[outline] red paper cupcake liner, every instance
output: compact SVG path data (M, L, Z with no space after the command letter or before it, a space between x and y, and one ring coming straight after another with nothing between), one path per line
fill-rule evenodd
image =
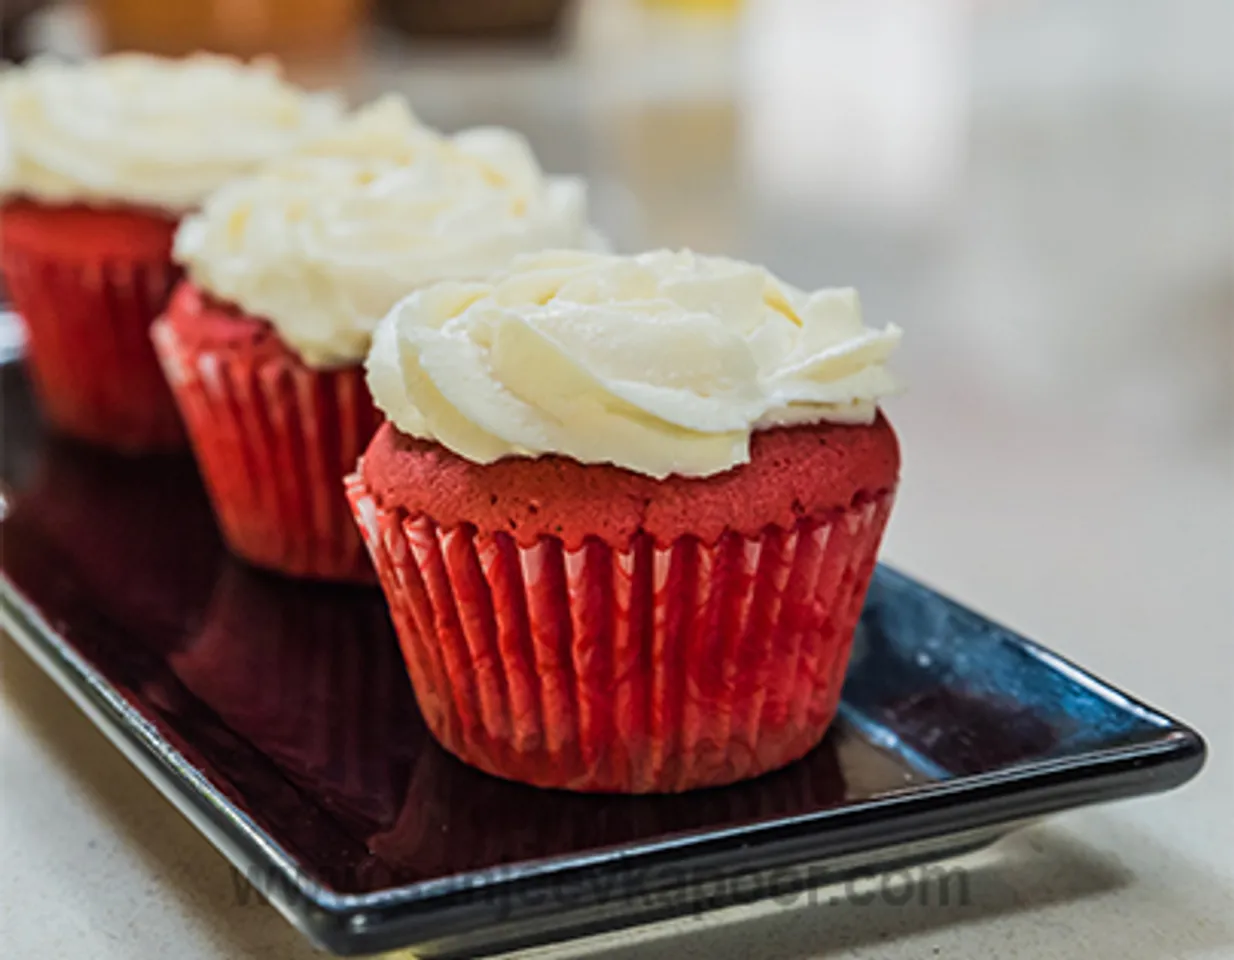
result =
M25 324L29 366L42 409L55 428L74 437L128 452L181 448L186 443L179 415L149 340L149 327L164 308L181 271L169 258L145 261L120 258L98 262L72 262L27 246L6 231L0 261L10 298Z
M359 474L347 478L348 496L384 588L422 713L434 736L458 758L495 775L543 786L585 791L671 792L738 781L780 767L802 756L818 743L835 714L851 643L893 498L888 492L827 518L803 518L791 529L769 527L755 537L729 531L711 545L689 535L663 546L643 534L621 549L591 537L576 551L548 536L527 547L506 533L479 534L467 525L443 530L430 518L380 508Z
M274 355L215 350L181 340L172 323L163 318L153 326L153 338L185 423L225 540L233 552L253 564L294 576L356 582L374 582L374 572L343 495L342 478L351 470L381 421L368 393L361 366L327 370L310 369L289 353Z

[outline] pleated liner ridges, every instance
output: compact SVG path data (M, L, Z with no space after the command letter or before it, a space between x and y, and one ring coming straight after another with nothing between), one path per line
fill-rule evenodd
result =
M348 496L385 591L422 713L435 737L456 756L492 774L541 786L585 791L670 792L728 783L778 768L802 756L818 743L835 714L852 641L892 500L891 492L827 518L804 518L791 530L770 526L755 538L729 532L711 546L689 535L661 547L644 534L622 550L591 537L577 550L547 536L528 548L503 532L480 535L468 525L442 530L429 517L379 508L358 473L347 480Z
M72 263L41 256L8 238L3 245L2 267L9 294L26 327L30 368L41 406L50 421L62 431L78 438L124 450L137 451L177 448L184 446L184 433L174 403L149 341L149 327L164 307L180 271L171 261Z
M157 350L181 411L224 538L234 553L254 564L294 576L371 583L375 575L343 495L342 483L380 424L359 366L325 371L303 367L291 356L253 357L235 352L191 350L177 337L172 323L160 319L152 329Z

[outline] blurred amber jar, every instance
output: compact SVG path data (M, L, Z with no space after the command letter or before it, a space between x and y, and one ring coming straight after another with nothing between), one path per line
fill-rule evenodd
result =
M290 56L332 56L351 49L368 7L367 0L90 0L108 48L141 51L177 57L200 50L246 56L268 53Z

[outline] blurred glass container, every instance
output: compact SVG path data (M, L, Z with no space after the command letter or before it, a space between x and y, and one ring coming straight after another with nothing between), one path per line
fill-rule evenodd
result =
M491 38L548 37L557 33L571 0L384 0L383 6L388 19L405 32L418 36L469 38Z
M795 210L824 224L843 216L853 221L912 229L930 225L949 208L963 180L968 145L970 38L974 13L968 0L766 0L749 6L740 41L740 94L746 122L740 148L742 163L761 202L770 208Z
M244 56L270 53L293 58L319 57L328 58L352 49L368 9L368 0L90 0L107 50L135 50L176 57L201 50Z
M689 247L703 253L740 254L742 247L742 172L738 165L743 120L736 88L739 21L728 17L681 15L678 10L650 9L643 0L593 0L580 24L579 36L588 106L586 113L596 151L593 167L602 178L623 185L638 200L641 231L637 246Z

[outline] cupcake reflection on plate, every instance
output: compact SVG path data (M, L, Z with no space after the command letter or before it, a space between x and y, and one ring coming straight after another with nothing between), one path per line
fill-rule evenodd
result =
M189 273L155 331L156 344L189 432L226 539L234 552L252 563L295 576L340 580L373 580L372 569L348 512L340 487L380 421L363 380L362 362L379 319L404 295L440 280L484 278L522 252L593 243L581 181L544 176L523 137L504 129L477 129L446 137L419 124L401 99L389 96L360 111L330 135L221 189L177 233L175 255Z
M114 627L99 634L116 640L118 649L132 644L162 653L180 646L200 621L225 555L191 461L184 457L118 458L101 449L52 437L39 449L30 478L12 498L12 506L0 528L5 573L33 596L62 595L63 601L102 617Z
M523 861L581 853L679 833L734 826L811 812L844 800L845 781L835 749L826 741L805 761L744 784L674 796L595 796L559 791L546 792L480 773L431 743L418 754L403 806L394 824L368 839L368 848L407 880L421 880Z
M414 709L385 610L374 592L338 585L308 585L280 579L247 568L233 560L225 565L197 637L169 658L169 664L184 685L234 732L265 754L327 809L368 830L392 823L400 807L411 761L424 738L423 727Z
M0 265L9 294L26 325L31 373L45 414L60 431L116 449L134 452L184 445L181 423L149 343L148 326L163 309L180 271L170 257L177 222L223 183L325 131L341 117L341 102L334 96L308 94L283 81L274 65L201 54L180 60L126 53L76 65L44 59L0 73Z

